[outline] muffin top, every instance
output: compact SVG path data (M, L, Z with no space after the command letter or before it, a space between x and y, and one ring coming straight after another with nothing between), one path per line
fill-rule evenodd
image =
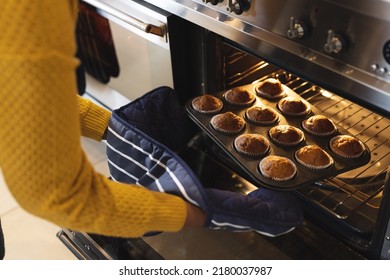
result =
M333 137L330 141L330 147L333 152L342 157L347 158L355 158L360 157L363 153L365 149L364 146L361 141L354 137L347 135L341 135Z
M267 106L256 106L250 108L246 111L246 115L247 119L255 124L271 124L275 123L278 119L278 113L273 109Z
M245 126L245 122L242 118L235 114L229 111L229 112L222 113L217 115L213 116L210 121L211 126L218 131L225 133L237 133L241 131Z
M259 165L260 173L267 178L272 180L281 181L286 181L291 179L296 175L297 169L295 165L292 161L285 157L271 155L266 157L260 161Z
M259 134L242 134L236 138L234 142L234 146L238 152L242 153L249 156L258 156L263 155L269 150L269 146L270 146L268 141L266 138Z
M259 83L255 88L256 93L260 96L267 98L272 99L280 98L285 95L284 89L280 81L276 79L272 78L269 78Z
M275 141L276 143L284 145L296 145L300 143L300 142L304 140L304 136L303 132L299 129L293 126L289 125L280 125L278 126L272 127L269 131L269 135L271 139Z
M192 105L193 109L201 113L213 113L217 112L221 110L223 106L223 104L221 100L213 96L209 95L203 95L197 97L192 100Z
M243 87L240 87L229 90L224 95L225 100L230 103L236 105L247 105L252 103L255 99L256 98L254 94L248 91L244 88Z
M307 115L310 111L310 106L308 103L301 99L297 98L284 98L278 102L278 106L281 112L288 115L297 116Z
M317 169L323 169L329 167L333 162L333 160L323 149L316 145L310 145L300 148L297 152L296 150L295 156L298 162L303 165L310 168Z
M315 115L307 119L302 122L302 127L307 131L315 135L322 136L327 136L333 134L337 129L333 122L328 118L322 115Z

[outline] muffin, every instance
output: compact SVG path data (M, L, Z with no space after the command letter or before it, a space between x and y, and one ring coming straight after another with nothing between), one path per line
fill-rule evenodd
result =
M194 110L201 113L210 114L219 112L222 108L223 104L221 100L213 96L209 95L204 95L196 97L192 101L192 106Z
M267 139L261 135L257 134L242 134L235 139L234 144L235 149L240 153L247 156L256 157L261 156L267 153L269 149L270 145Z
M256 106L248 109L245 114L246 118L252 123L258 125L268 125L276 123L279 119L278 114L275 110L267 106Z
M271 155L266 157L260 161L259 166L260 173L265 177L271 180L280 181L287 181L292 179L295 175L297 171L296 165L289 159L285 157Z
M227 112L219 114L218 114L212 117L210 121L211 126L216 130L222 133L231 134L238 133L243 130L245 126L245 122L242 118L231 112Z
M228 91L224 94L224 97L227 102L231 104L236 105L244 106L252 104L256 97L254 94L248 91L245 88L241 87L237 87L239 88L235 88Z
M284 89L283 86L279 80L272 78L268 78L255 86L255 90L258 96L260 96L269 99L277 99L282 97L286 94Z
M313 135L318 136L328 136L334 134L337 130L337 129L333 122L328 118L322 115L316 115L307 119L302 122L302 126L304 129L306 131Z
M297 98L292 98L288 97L290 98L285 98L279 101L278 103L278 107L281 112L287 115L292 116L303 116L307 115L310 111L310 105L305 101L301 99Z
M325 169L329 167L333 164L333 160L328 153L326 153L323 149L316 145L309 145L301 148L295 152L295 157L297 161L297 162L306 167L313 169Z
M360 157L363 153L365 149L363 144L361 141L354 137L347 135L340 135L333 137L330 141L330 147L331 151L335 153L337 155L344 158L356 158Z
M292 146L297 145L303 141L304 139L304 133L299 129L293 126L289 125L280 125L278 126L272 127L269 131L269 135L272 140L276 143L285 146Z

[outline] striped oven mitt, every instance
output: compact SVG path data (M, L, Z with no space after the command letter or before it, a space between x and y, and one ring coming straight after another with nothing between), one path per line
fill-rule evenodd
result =
M253 230L266 236L277 236L289 232L302 223L302 213L293 196L289 193L260 188L246 195L234 192L208 188L204 188L187 164L174 152L185 146L197 131L195 125L187 116L183 107L178 102L174 91L167 87L160 87L148 93L134 101L114 111L110 120L107 136L107 155L111 178L116 181L140 185L154 191L164 192L177 195L191 203L198 206L208 214L208 218L204 226L209 228L239 231L246 231Z

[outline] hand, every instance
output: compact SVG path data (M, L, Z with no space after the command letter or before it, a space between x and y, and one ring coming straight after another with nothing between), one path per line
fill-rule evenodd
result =
M203 227L206 221L207 216L205 212L198 207L186 202L187 208L187 216L184 227L187 228L191 227L194 228L199 228Z

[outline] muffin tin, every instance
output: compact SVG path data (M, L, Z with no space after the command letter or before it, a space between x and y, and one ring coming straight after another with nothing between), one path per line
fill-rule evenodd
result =
M302 127L302 121L312 116L321 114L321 112L310 104L311 109L306 116L289 116L282 113L279 109L277 104L281 98L271 100L256 95L255 88L256 84L249 84L240 87L255 94L256 98L255 102L247 106L241 106L233 105L225 101L223 96L226 92L225 90L214 95L220 99L223 103L223 107L220 112L213 114L208 114L200 113L193 109L190 99L185 106L188 114L191 119L241 167L252 180L255 184L273 189L282 190L290 190L351 170L364 165L370 161L370 152L367 146L363 144L365 149L364 153L359 158L349 159L341 158L330 150L329 143L332 138L337 135L352 135L340 127L336 125L337 130L334 134L327 136L315 136L305 131ZM297 174L290 180L281 182L272 180L265 177L259 172L259 161L268 155L274 155L283 156L293 161L297 168ZM263 135L269 140L270 146L268 153L258 158L254 158L243 155L236 151L234 147L234 141L237 136L244 133L257 133ZM333 159L334 163L328 168L319 170L311 169L298 163L294 155L297 150L306 145L317 145L326 151ZM246 122L245 129L238 134L230 135L222 134L211 127L210 121L213 116L219 113L222 113L230 111L243 118ZM295 146L281 146L271 140L268 133L270 128L279 125L291 125L303 131L305 140ZM279 114L279 121L271 125L256 125L248 121L245 115L246 110L252 107L262 105L268 106L276 110ZM305 100L287 86L283 84L286 94L283 98L290 97Z

